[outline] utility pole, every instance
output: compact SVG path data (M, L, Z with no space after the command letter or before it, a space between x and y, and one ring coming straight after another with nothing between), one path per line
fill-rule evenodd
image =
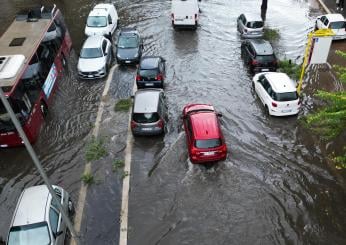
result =
M24 143L25 146L35 165L40 174L44 181L53 199L57 205L60 212L61 212L63 221L65 222L72 235L72 236L75 241L77 245L81 245L79 238L67 214L63 208L44 170L40 162L29 141L19 122L4 93L1 87L0 88L0 98L3 104L6 109L7 113L9 113L11 119Z
M262 0L261 11L261 17L264 22L266 20L266 16L267 10L268 0Z

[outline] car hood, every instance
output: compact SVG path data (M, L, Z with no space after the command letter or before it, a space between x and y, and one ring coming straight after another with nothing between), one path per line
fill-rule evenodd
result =
M139 48L118 48L117 51L117 57L123 59L130 59L137 58L138 56Z
M101 58L90 58L92 59L79 58L78 65L78 70L84 72L96 71L99 70L104 67L105 63L105 58L103 57L99 57Z

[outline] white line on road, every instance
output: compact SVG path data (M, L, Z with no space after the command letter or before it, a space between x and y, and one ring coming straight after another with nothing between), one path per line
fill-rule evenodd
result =
M96 138L98 137L102 116L104 110L105 102L104 98L108 93L113 76L114 71L118 66L117 64L110 69L108 78L105 85L102 95L100 104L98 110L96 119L94 127L92 134L92 136ZM74 226L77 233L78 235L80 232L81 224L82 220L85 203L87 191L87 185L82 184L79 193L78 201L77 203L74 221ZM90 173L91 171L91 162L87 162L85 166L84 173ZM73 238L70 244L72 245L76 245L76 244Z

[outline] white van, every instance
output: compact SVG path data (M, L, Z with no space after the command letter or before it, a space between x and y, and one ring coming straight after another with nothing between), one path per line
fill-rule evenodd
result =
M172 0L172 15L171 13L172 23L173 27L191 27L195 29L197 28L199 16L199 11L198 0Z
M116 29L117 28L118 20L118 15L115 6L112 4L97 4L89 14L86 25L85 29L85 33L87 36L100 35L112 35Z

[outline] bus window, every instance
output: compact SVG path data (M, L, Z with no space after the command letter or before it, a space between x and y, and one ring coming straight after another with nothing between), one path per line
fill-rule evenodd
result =
M22 77L22 79L29 79L40 76L41 70L41 63L40 63L36 53L35 53L29 63L28 67L27 67L25 72Z

